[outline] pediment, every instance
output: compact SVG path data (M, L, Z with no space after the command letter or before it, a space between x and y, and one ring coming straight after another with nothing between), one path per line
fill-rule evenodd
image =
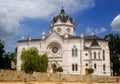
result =
M63 43L63 38L55 31L53 31L46 39L46 41L48 44L53 42L62 43Z

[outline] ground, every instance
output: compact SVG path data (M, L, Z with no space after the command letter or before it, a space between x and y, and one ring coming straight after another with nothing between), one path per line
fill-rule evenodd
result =
M27 83L23 82L0 82L0 84L120 84L120 83L86 83L74 82L29 82L31 83L25 82Z

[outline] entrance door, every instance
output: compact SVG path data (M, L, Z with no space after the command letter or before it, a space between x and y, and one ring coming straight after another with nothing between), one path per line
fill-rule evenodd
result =
M86 68L85 71L85 75L88 75L88 68Z
M56 64L52 64L51 66L54 74L55 73L57 72L57 68Z

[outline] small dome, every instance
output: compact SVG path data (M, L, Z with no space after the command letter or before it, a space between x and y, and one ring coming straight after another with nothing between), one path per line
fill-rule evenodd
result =
M73 25L73 21L71 17L66 14L63 8L63 6L59 14L59 15L53 18L52 23L56 23L58 20L59 18L61 22L66 23L69 19L70 21Z
M42 32L41 35L44 36L45 34L45 32Z

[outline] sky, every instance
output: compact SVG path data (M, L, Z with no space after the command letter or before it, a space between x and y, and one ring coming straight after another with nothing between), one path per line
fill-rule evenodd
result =
M76 34L78 36L80 36L82 34L85 36L96 34L98 36L102 38L106 35L109 34L113 33L114 34L120 34L120 0L0 0L0 39L3 40L4 40L5 50L8 52L14 52L15 49L17 45L17 41L20 40L23 35L26 40L29 35L32 39L37 39L41 38L41 33L44 32L45 32L47 37L49 34L50 23L54 16L56 16L59 14L62 7L63 6L66 13L67 14L72 18L75 24Z

